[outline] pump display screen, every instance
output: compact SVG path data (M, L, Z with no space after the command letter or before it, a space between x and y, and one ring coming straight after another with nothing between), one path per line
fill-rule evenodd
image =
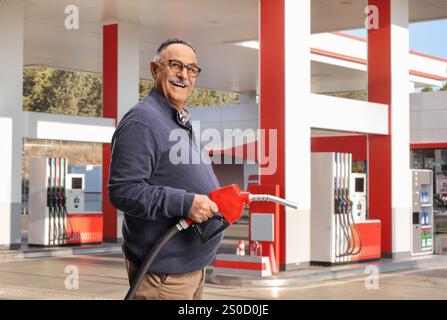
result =
M72 180L72 189L82 189L82 178L78 177L73 177Z
M355 178L355 192L364 192L364 178Z

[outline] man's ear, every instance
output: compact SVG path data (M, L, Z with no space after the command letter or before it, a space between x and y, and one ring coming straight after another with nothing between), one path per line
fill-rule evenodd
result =
M158 69L158 66L156 62L152 61L150 61L150 65L149 65L153 80L157 79L156 78L157 73Z

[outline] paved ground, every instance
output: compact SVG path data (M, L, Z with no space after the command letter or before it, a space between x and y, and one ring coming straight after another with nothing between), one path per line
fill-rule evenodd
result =
M0 299L122 299L127 291L128 286L122 254L110 253L105 253L85 255L71 255L63 250L50 257L43 255L54 249L45 249L44 253L41 248L35 252L25 244L25 249L30 251L21 254L24 256L41 258L23 259L12 258L18 255L17 251L0 254ZM365 279L367 275L346 280L337 280L286 286L277 288L265 287L235 287L207 284L205 289L204 298L212 300L263 299L447 299L447 264L446 266L383 274L378 276L378 289L367 289L365 285ZM234 253L237 242L241 239L246 239L248 233L247 224L230 226L218 252L225 253ZM74 268L78 271L79 279L79 288L73 288L73 272ZM375 282L367 281L369 285Z
M6 260L0 261L0 299L122 299L128 289L125 269L121 255L113 254L96 254L98 255L57 257L44 259ZM365 277L346 280L330 281L277 288L238 288L207 284L203 298L212 300L263 299L447 299L447 266L379 275L378 282L378 289L365 289ZM79 270L79 288L68 290L65 285L74 285L70 280L70 271L73 266ZM370 286L374 282L366 281Z

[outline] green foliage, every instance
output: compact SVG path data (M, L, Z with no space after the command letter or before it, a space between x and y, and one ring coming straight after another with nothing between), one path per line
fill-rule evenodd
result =
M239 93L226 92L222 91L215 90L203 88L195 88L193 92L186 102L186 106L191 108L192 107L203 106L222 105L235 104L239 103L240 97Z
M440 91L447 91L447 82L443 83L445 84L440 88Z
M101 116L102 112L102 75L84 72L68 71L45 67L25 67L23 75L23 107L25 111L43 112L48 113L71 115ZM186 107L221 105L238 103L240 94L201 88L196 88L186 103ZM139 85L139 96L140 100L147 95L149 91L153 86L153 81L145 80L140 80Z
M142 99L149 93L150 89L152 89L154 85L153 81L146 80L142 79L140 79L139 84L139 96L140 100Z
M25 111L30 111L72 115L100 116L102 111L102 80L100 75L90 73L69 71L43 67L25 67L23 77L23 107Z
M190 96L185 103L186 107L190 108L200 106L210 106L219 105L238 104L240 97L239 93L227 92L209 89L196 87ZM140 90L140 100L145 97L153 86L153 81L145 80L140 80L139 86Z

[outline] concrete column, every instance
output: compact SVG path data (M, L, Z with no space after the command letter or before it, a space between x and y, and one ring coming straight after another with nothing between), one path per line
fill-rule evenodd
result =
M256 98L256 91L246 91L244 92L240 92L240 104L255 104L257 103Z
M402 84L409 83L409 0L393 0L391 4L391 117L392 134L391 139L392 161L392 238L392 249L393 255L397 256L409 254L411 250L411 193L410 154L410 109L409 94L407 88Z
M307 266L310 260L310 126L306 111L309 106L310 94L310 49L309 45L310 35L310 0L260 0L260 128L270 130L277 130L277 144L269 147L269 153L277 152L277 162L276 171L272 174L269 166L261 165L261 185L280 185L280 192L282 196L299 204L299 210L281 209L280 231L282 235L280 250L280 263L282 269L294 269Z
M138 26L134 24L123 22L104 25L103 30L103 117L116 119L116 125L125 113L138 102L139 92L139 49ZM110 148L110 144L103 144L103 201L102 201L104 224L104 240L113 242L122 237L121 231L122 219L122 213L115 210L108 201L107 188L109 174L110 156L111 152Z
M285 179L285 198L299 203L299 210L286 209L286 251L287 263L292 269L294 265L307 264L310 260L310 216L311 188L310 179L311 167L310 163L311 155L311 131L309 120L306 116L309 107L311 89L310 82L311 78L310 65L310 36L311 0L285 0L285 7L285 133L285 168L286 172Z
M411 210L411 187L409 138L410 132L409 124L410 120L408 83L409 79L409 34L408 30L409 10L408 0L369 0L369 5L376 5L379 10L379 29L372 29L368 31L368 91L369 101L389 104L389 136L370 136L368 140L369 159L369 216L373 219L380 219L382 223L382 256L404 256L410 254Z
M2 153L0 160L0 167L2 174L0 181L0 247L13 249L20 248L21 238L20 218L21 198L22 160L22 132L23 128L22 113L23 87L23 27L24 11L22 2L9 2L1 1L0 6L0 93L0 149Z

